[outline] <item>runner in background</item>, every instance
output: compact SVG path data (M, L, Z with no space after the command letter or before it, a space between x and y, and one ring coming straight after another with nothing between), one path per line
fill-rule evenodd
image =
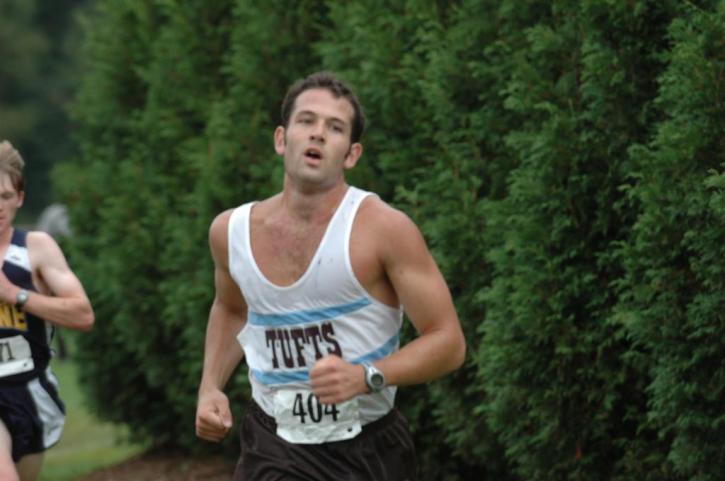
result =
M49 367L51 356L50 344L55 325L80 330L89 330L94 324L93 310L80 281L70 269L60 248L49 234L38 231L27 232L13 227L16 214L24 199L23 159L8 141L2 141L0 145L0 255L3 260L0 276L0 481L35 481L42 466L43 452L59 440L65 420L64 406L58 396L57 382Z

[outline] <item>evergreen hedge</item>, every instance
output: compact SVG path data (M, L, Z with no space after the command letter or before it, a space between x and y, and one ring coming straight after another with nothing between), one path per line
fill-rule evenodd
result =
M398 398L415 434L424 479L716 480L723 471L725 383L723 328L724 150L725 1L678 2L459 0L454 2L304 1L295 2L102 0L87 22L86 71L74 109L81 156L57 169L55 180L70 205L76 236L71 256L96 308L97 328L80 338L83 381L97 412L107 419L128 424L140 439L194 451L211 448L194 437L193 422L206 319L214 290L206 237L210 221L221 210L273 193L281 187L281 163L272 150L272 134L286 86L314 70L331 69L355 85L370 120L363 159L349 179L406 211L420 226L450 285L469 345L469 360L459 372L428 385L401 389ZM229 391L238 419L249 391L243 367L230 382ZM236 439L229 439L222 448L235 456Z

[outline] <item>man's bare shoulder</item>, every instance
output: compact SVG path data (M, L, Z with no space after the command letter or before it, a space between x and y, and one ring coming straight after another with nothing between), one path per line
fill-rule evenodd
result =
M42 231L28 231L26 241L27 247L31 258L42 259L48 256L63 256L60 248L54 238L46 232Z
M369 196L361 205L356 222L356 235L361 236L357 239L373 249L384 263L396 262L402 259L417 259L428 252L426 243L420 230L411 218L404 212L392 206L375 196Z
M384 201L377 196L368 196L362 203L358 212L358 220L361 226L371 230L386 237L393 237L418 232L418 228L412 220L407 214Z
M56 244L55 240L51 235L44 231L36 230L32 231L27 231L27 244L39 245Z
M43 231L29 231L27 235L26 242L30 264L33 272L38 272L45 277L49 272L49 270L58 270L65 272L69 270L65 256L60 247L53 237L49 234Z
M230 218L235 209L231 208L220 213L215 217L211 223L210 228L210 236L220 232L226 232L227 230Z
M218 260L225 259L228 245L228 232L230 219L235 209L233 208L224 211L216 216L212 222L209 229L209 244L213 257Z

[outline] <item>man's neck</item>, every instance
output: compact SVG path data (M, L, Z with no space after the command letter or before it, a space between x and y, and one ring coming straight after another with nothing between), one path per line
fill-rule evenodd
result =
M12 226L0 232L0 253L4 253L9 245L12 238L13 228ZM0 264L2 264L2 259L0 256Z
M341 182L328 189L302 191L286 183L280 199L282 208L286 210L289 216L296 220L309 223L324 222L328 221L340 203L346 192L349 186L345 182Z

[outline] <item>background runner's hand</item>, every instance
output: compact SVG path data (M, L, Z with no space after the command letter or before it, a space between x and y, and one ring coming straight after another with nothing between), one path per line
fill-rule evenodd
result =
M205 440L216 442L220 442L227 434L231 428L232 424L232 417L227 396L221 390L216 390L204 394L200 394L197 407L196 420L196 432L197 436Z
M348 362L335 355L328 355L317 361L310 372L311 386L314 394L318 396L321 402L325 404L334 404L346 401L358 395L367 393L368 389L365 380L364 367L360 365L355 365Z
M4 302L14 306L15 302L15 297L19 289L15 284L11 283L4 273L0 269L0 302Z

